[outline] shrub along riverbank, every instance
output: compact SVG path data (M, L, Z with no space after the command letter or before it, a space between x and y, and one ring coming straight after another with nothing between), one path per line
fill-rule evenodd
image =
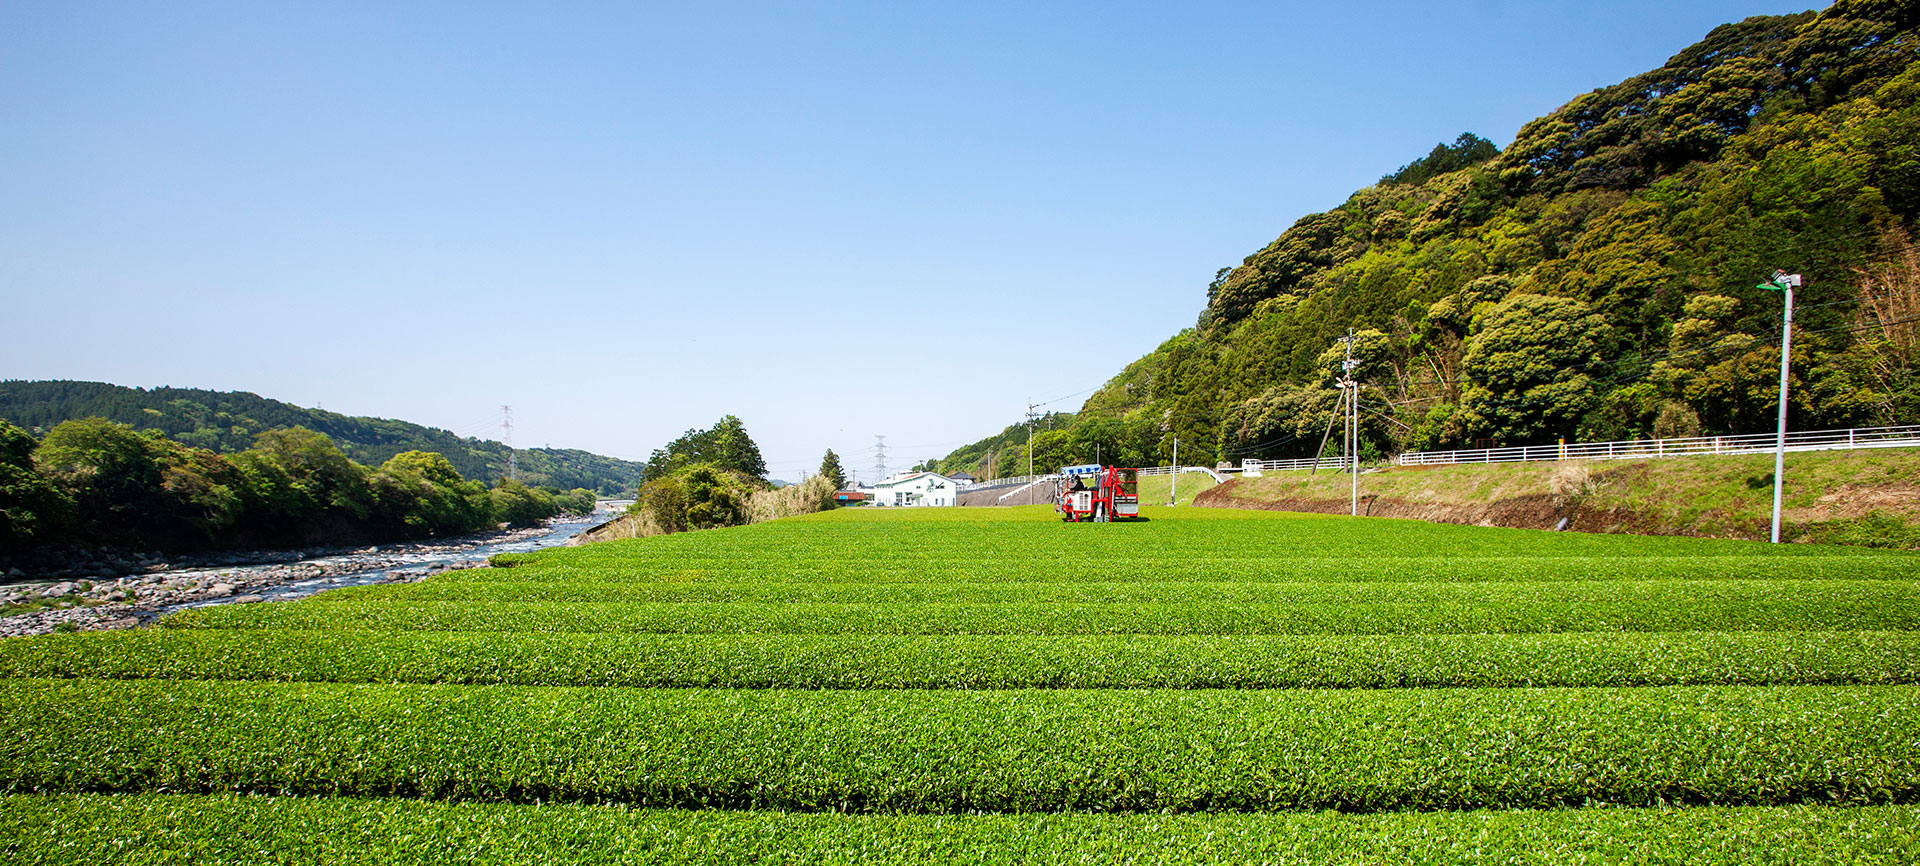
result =
M61 423L39 441L19 428L0 420L0 562L34 551L44 557L61 548L111 547L134 550L192 551L381 542L468 534L502 525L529 526L560 513L590 513L595 501L591 491L545 491L508 480L491 487L463 478L441 454L404 451L374 469L352 462L326 436L298 427L259 434L252 448L229 456L179 443L159 434L96 418Z

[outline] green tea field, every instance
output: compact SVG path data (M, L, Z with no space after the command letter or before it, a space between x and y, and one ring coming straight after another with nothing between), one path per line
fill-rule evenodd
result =
M0 858L10 863L1614 863L1920 863L1920 555L1835 547L1495 529L1275 512L1149 508L1145 522L1069 525L1039 508L847 510L750 526L553 550L410 584L335 590L301 602L195 608L139 630L0 640Z

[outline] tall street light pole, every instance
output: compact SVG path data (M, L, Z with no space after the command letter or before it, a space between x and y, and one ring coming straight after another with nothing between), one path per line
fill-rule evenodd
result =
M1773 486L1772 519L1770 541L1776 544L1780 542L1782 487L1784 464L1791 334L1793 319L1793 289L1802 283L1802 275L1786 273L1777 269L1770 282L1758 284L1757 288L1784 292L1784 306L1776 442L1776 456Z

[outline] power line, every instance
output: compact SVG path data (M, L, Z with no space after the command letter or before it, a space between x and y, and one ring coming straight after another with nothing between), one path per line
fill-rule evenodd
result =
M1030 404L1029 410L1039 407L1049 405L1078 396L1090 393L1104 386L1095 386L1074 393L1042 402Z

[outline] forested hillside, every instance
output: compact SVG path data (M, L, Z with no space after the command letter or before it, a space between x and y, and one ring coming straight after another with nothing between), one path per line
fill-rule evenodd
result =
M957 449L944 458L913 468L944 472L966 471L982 480L1028 474L1029 425L1024 421L1007 427L1001 433ZM1061 459L1060 452L1071 452L1075 417L1073 413L1049 413L1035 417L1033 422L1034 466L1044 471L1075 462Z
M132 388L94 382L9 380L0 383L0 417L40 436L65 420L98 417L143 429L157 429L178 442L230 455L252 447L258 433L301 426L328 436L353 462L377 467L399 453L414 451L441 453L464 478L489 482L507 476L509 449L500 442L458 436L448 431L390 419L348 416L317 409L308 409L247 393L174 388ZM517 477L529 485L566 489L585 488L603 495L631 494L638 486L644 465L572 449L516 449Z
M1504 151L1471 134L1393 172L1330 211L1304 216L1267 247L1216 274L1197 322L1124 370L1086 401L1068 438L1064 463L1090 459L1097 443L1124 462L1165 462L1178 436L1183 461L1312 455L1337 400L1342 335L1355 328L1365 452L1667 435L1770 432L1775 404L1782 295L1755 286L1780 269L1806 277L1797 297L1789 424L1801 429L1920 422L1920 259L1911 240L1920 192L1920 4L1887 0L1840 0L1823 12L1755 18L1723 26L1658 69L1582 96L1521 128Z

